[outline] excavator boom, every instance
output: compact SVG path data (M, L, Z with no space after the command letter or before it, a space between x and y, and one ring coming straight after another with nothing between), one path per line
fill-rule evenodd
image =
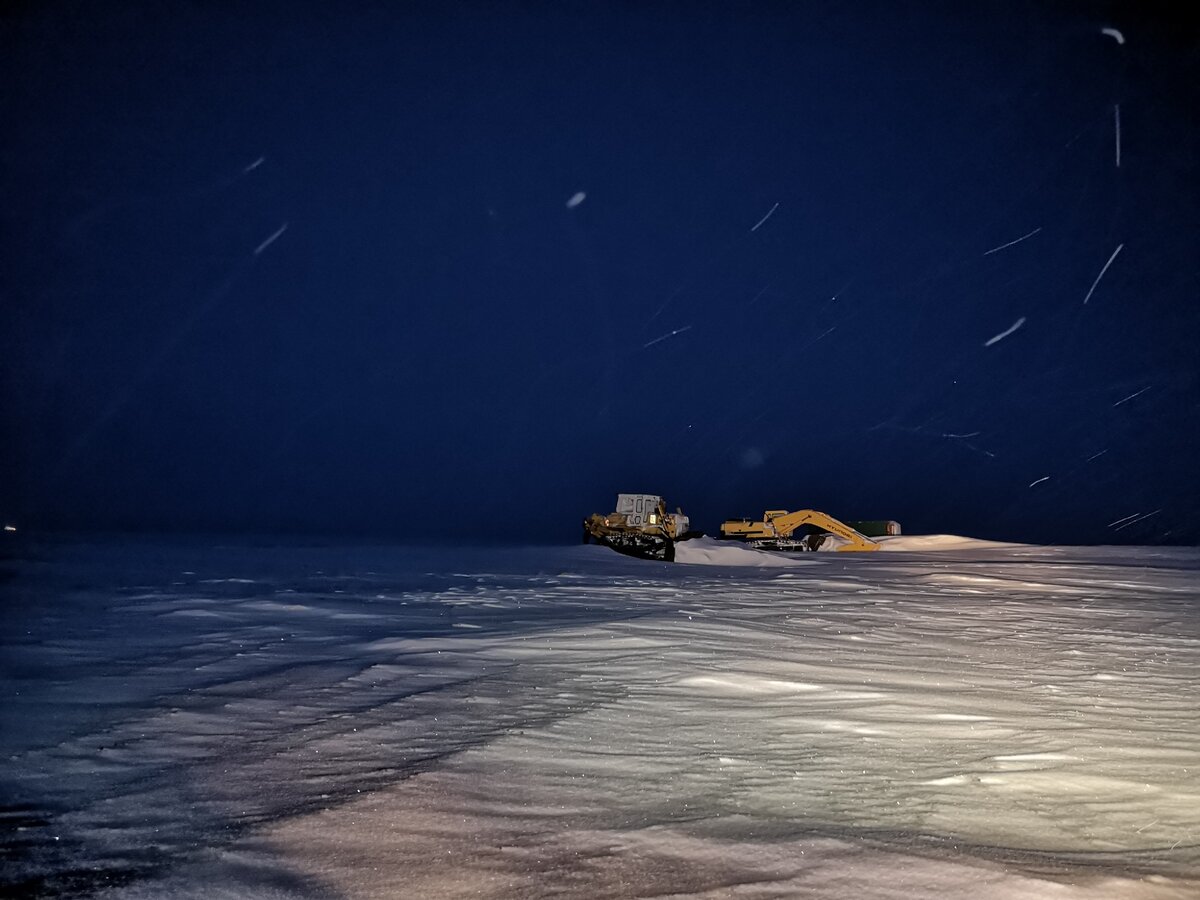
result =
M837 547L838 551L877 551L880 545L844 523L820 511L809 509L802 509L792 512L781 510L767 510L762 521L740 520L727 520L721 527L721 538L744 540L761 549L815 549L813 541L794 539L795 531L807 524L840 537L847 542Z

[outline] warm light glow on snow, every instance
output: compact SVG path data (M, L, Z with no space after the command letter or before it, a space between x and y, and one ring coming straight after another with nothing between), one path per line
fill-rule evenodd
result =
M0 744L14 797L45 823L22 832L22 871L132 871L132 881L105 897L223 896L258 897L626 897L654 895L784 897L1183 898L1200 890L1200 703L1200 641L1194 630L1196 550L1005 546L947 535L883 538L886 553L769 554L709 539L680 543L676 565L632 560L599 546L483 551L399 551L390 548L60 547L53 580L36 580L36 563L23 570L28 614L0 648L8 667Z

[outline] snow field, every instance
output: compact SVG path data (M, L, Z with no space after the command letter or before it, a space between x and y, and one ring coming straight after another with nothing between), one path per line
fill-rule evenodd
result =
M1195 601L1199 557L1188 551L986 547L940 553L816 554L766 563L744 558L755 551L691 542L700 553L677 565L630 561L597 546L418 559L363 553L336 573L280 576L279 569L313 573L314 552L210 561L228 570L220 580L192 575L176 586L150 570L125 590L98 589L71 601L81 632L55 631L35 615L26 637L10 633L4 643L28 667L8 682L30 697L5 711L9 721L53 712L64 721L6 739L7 778L19 796L54 811L48 826L60 840L32 846L21 871L42 874L67 865L136 872L113 896L564 896L935 897L1196 897L1200 849L1200 638ZM84 715L70 699L76 688L110 706ZM191 558L171 563L205 574Z

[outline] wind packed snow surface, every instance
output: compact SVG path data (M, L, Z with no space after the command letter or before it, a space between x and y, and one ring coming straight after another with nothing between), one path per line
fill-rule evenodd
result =
M890 553L772 555L706 540L680 545L678 564L632 561L601 547L481 550L80 543L26 548L5 564L0 731L0 894L22 896L344 898L438 897L1179 898L1200 896L1200 554L1196 550L995 546L951 537L889 540Z

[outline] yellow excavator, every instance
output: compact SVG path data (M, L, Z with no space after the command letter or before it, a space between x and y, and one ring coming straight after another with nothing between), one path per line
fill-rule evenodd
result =
M810 509L802 509L792 512L785 510L766 510L762 521L747 519L729 519L720 526L720 539L744 541L756 549L773 550L801 551L822 549L832 533L845 541L835 548L839 551L876 551L881 545L852 527L822 512ZM805 526L812 526L809 533L797 536L796 532Z

